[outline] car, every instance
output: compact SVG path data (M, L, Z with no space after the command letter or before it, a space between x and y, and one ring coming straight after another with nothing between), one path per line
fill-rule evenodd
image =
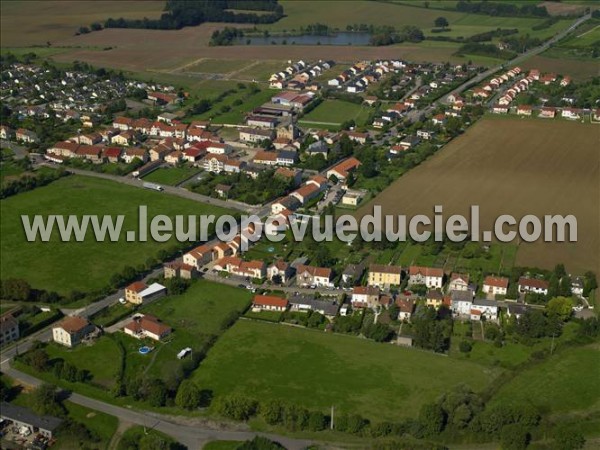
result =
M247 284L246 289L251 290L253 290L254 289L252 285L248 285Z
M126 304L126 300L125 299L121 297L121 298L118 299L119 303L124 304Z
M246 288L246 285L243 284L239 284L238 287L241 288Z

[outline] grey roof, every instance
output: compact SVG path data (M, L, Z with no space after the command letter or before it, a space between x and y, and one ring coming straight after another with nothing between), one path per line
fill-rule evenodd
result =
M472 301L473 299L473 292L469 290L463 291L458 290L454 290L452 291L451 292L451 298L453 302L464 301Z
M293 305L295 304L302 305L309 305L312 311L323 311L324 314L332 316L336 315L338 310L338 304L334 301L321 300L305 295L294 295L289 299L289 303Z
M521 315L525 313L528 309L526 305L520 304L508 304L507 308L510 314L514 314Z
M295 151L283 150L278 153L277 157L278 161L280 159L291 160L296 161L298 157L297 153Z
M30 409L5 402L0 403L1 418L5 419L20 422L43 430L52 431L56 429L64 420L50 416L40 416L32 412Z
M494 300L490 300L478 298L473 300L473 305L476 306L496 307L498 307L498 302Z
M307 150L311 152L312 153L318 153L318 152L322 153L326 153L328 152L328 148L327 144L323 141L318 141L314 142L309 145Z
M343 275L350 276L354 278L356 278L360 277L363 273L365 269L364 265L362 262L361 264L355 265L356 264L351 264L347 265L343 273Z

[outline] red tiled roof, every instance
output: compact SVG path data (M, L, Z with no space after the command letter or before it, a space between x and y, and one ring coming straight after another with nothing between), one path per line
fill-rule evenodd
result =
M287 307L288 303L288 300L279 297L273 296L259 295L255 295L253 299L253 305L264 306Z
M494 287L506 288L508 287L509 279L504 277L501 277L487 276L484 281L484 285L486 285Z

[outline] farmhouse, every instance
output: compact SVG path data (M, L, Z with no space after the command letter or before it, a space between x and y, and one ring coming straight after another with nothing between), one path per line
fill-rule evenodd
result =
M484 281L482 291L487 294L496 295L506 295L509 282L509 278L501 277L487 276Z
M284 298L274 296L260 295L255 295L252 302L252 311L256 312L263 311L273 311L282 312L286 310L288 306L288 301Z
M61 321L58 325L52 328L53 341L68 347L74 347L77 345L89 335L95 331L95 326L85 319L77 316L69 316Z
M443 269L437 268L424 267L416 266L410 266L409 271L409 278L408 285L410 286L418 284L422 284L430 288L436 288L441 289L443 282L443 275L444 277Z
M123 330L126 334L139 339L149 338L158 341L171 334L172 328L164 324L157 318L151 315L142 315L140 314L133 317L132 321L124 326Z
M548 294L549 283L544 280L535 279L531 278L521 277L518 281L518 291L521 293L534 293L546 295Z
M134 282L125 288L125 298L128 302L139 305L145 302L162 297L166 295L166 288L158 283L154 283L148 287L145 282Z
M401 283L402 269L398 266L384 265L372 264L369 266L368 285L370 286L374 286L387 288L393 285L398 287Z

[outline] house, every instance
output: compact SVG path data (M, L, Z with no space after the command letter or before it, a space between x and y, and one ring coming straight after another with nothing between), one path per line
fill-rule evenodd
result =
M547 295L548 293L549 284L547 281L543 280L536 279L524 277L520 277L518 281L518 291L521 293L533 293Z
M309 156L321 155L325 159L327 159L329 149L327 143L323 141L319 140L312 143L307 147L306 152Z
M14 134L15 134L13 129L7 126L1 124L0 129L0 139L5 140L9 140L13 138Z
M492 112L496 114L507 114L509 110L509 108L507 105L501 104L497 104L492 107Z
M443 304L443 295L441 291L437 290L428 290L425 297L426 301L426 306L431 306L437 309L438 308Z
M0 317L0 345L5 345L18 339L19 339L20 335L18 321L14 318L12 314L6 313Z
M422 139L418 137L413 135L407 135L400 140L399 144L402 146L409 147L407 148L412 148L419 144L421 140Z
M59 142L55 144L46 151L55 155L71 158L76 156L76 152L79 147L79 144L72 142L66 141L62 141L64 142Z
M148 287L145 282L134 282L125 288L125 298L128 302L139 305L154 299L162 297L166 295L166 287L161 285L158 283L154 283Z
M566 118L572 120L576 120L581 118L581 111L580 109L572 108L564 108L561 113L561 117Z
M220 183L215 186L214 191L221 197L228 197L230 190L231 192L232 186Z
M460 290L464 291L469 289L469 274L453 273L451 276L450 281L448 287L448 291Z
M583 297L584 289L584 280L580 277L576 277L572 279L571 286L571 290L572 294L579 297Z
M77 148L75 156L80 158L84 158L91 161L95 163L103 163L103 152L104 148L102 146L92 145L81 145Z
M151 315L145 314L146 315L138 314L133 317L132 321L126 324L123 329L126 334L139 339L149 338L158 341L171 334L172 328L164 324L157 318Z
M183 255L183 263L196 268L198 271L206 264L210 262L214 259L213 252L213 247L208 244L204 244L191 250Z
M164 159L166 163L173 165L175 165L182 161L184 154L180 151L173 151L166 155Z
M283 312L287 309L289 302L284 298L274 296L260 295L255 295L252 302L252 312L267 311L272 311Z
M74 347L77 345L89 335L95 331L95 326L85 319L78 316L69 316L64 319L56 326L52 328L53 341L68 347Z
M297 186L301 183L302 177L302 171L294 169L291 169L283 167L278 167L275 171L274 175L281 178L294 181L292 185Z
M443 114L436 114L432 119L432 123L435 125L445 125L446 121L447 120L445 115Z
M216 142L211 142L206 148L207 152L213 154L227 154L231 153L232 150L230 146L224 143Z
M459 315L468 316L471 314L472 304L473 304L474 292L470 290L465 291L450 291L451 304L451 308L454 313Z
M392 286L399 286L401 283L402 268L398 266L386 265L372 264L369 266L368 285L371 286L375 286L385 288Z
M122 152L122 149L117 147L109 147L104 149L103 153L103 157L107 160L112 163L116 163L120 160Z
M233 275L260 279L265 277L266 273L266 266L264 262L259 260L248 261L244 261L239 258L231 256L226 256L217 260L214 266L214 270L227 272ZM214 249L218 250L218 246ZM232 249L229 253L233 253Z
M344 270L342 274L342 282L348 285L351 285L355 283L360 281L365 270L363 263L357 265L353 264L349 264Z
M35 143L39 142L39 139L36 133L26 129L20 128L16 130L15 136L16 140L25 143Z
M341 204L348 206L353 206L354 207L358 205L364 196L365 192L357 190L346 190L346 191L341 200Z
M30 435L35 436L39 434L48 439L52 439L55 430L59 428L63 421L62 419L55 417L46 415L42 416L36 414L28 408L11 403L5 402L0 402L0 418L2 423L11 422L14 427L24 434L21 430L27 429ZM46 447L35 447L31 444L31 448L44 448Z
M273 129L277 126L278 122L278 118L271 117L259 116L251 115L246 118L246 123L249 127L253 127Z
M417 138L420 138L426 140L430 140L434 138L435 136L435 132L430 130L418 130L416 134L417 134Z
M282 150L277 153L276 162L277 165L286 166L290 166L296 164L298 160L298 155L296 151Z
M358 286L353 288L351 300L351 304L354 309L367 308L373 308L379 305L379 297L380 291L378 287L372 286Z
M285 210L294 211L298 209L302 205L300 201L295 197L290 195L277 200L271 204L271 210L272 214L278 214Z
M181 262L176 261L164 264L164 279L175 278L192 279L197 275L197 271L195 265L192 265Z
M345 180L349 175L353 171L361 165L361 163L357 158L351 157L336 165L327 172L327 178L335 177L339 180Z
M598 109L597 109L593 112L591 117L592 121L596 122L600 122L600 108Z
M475 299L472 303L471 311L470 312L471 320L480 320L483 318L487 320L494 321L498 320L498 304L495 300L479 299Z
M316 186L313 184L305 184L305 185L292 192L290 195L298 200L302 205L306 205L310 200L318 196L321 192L318 186Z
M278 280L282 284L287 282L293 274L293 269L288 263L281 259L278 259L272 263L267 267L266 272L267 279L271 281Z
M492 296L499 295L506 295L509 283L509 279L504 277L487 276L485 277L482 289L483 292Z
M328 318L332 318L336 316L338 311L338 306L337 302L329 300L324 300L316 299L311 296L305 295L294 295L289 299L290 311L303 312L313 311L325 316Z
M228 157L224 155L209 155L203 159L203 166L206 171L213 173L219 173L223 171L225 167L225 163L228 161Z
M278 156L277 152L261 150L258 150L252 160L252 162L256 164L273 165L277 165L277 156Z
M538 117L543 118L555 118L556 112L556 108L550 107L542 107L539 113Z
M444 276L443 269L439 268L435 268L415 266L409 266L409 278L408 285L410 286L418 284L421 284L434 289L441 289L443 284L443 278Z
M239 139L243 142L258 143L265 140L272 140L275 135L275 130L271 129L244 128L239 130Z
M194 164L199 162L207 153L206 148L198 145L195 145L183 150L183 157L186 161Z
M507 306L507 315L509 318L514 316L516 319L520 319L523 314L529 309L526 305L515 303L509 303Z
M531 105L519 105L517 108L517 115L529 116L533 115L532 114L533 109Z
M351 131L346 131L345 133L348 137L351 140L360 144L365 144L368 137L368 133L363 133Z
M411 298L397 298L395 302L399 309L398 320L403 321L409 321L411 317L414 310L415 305L415 301Z
M124 153L122 156L123 161L129 165L134 159L138 158L144 163L148 161L148 153L145 149L136 147L134 148L129 148L125 149Z
M333 284L331 280L333 274L331 269L329 268L318 267L301 264L296 267L296 286L301 286L333 287Z

